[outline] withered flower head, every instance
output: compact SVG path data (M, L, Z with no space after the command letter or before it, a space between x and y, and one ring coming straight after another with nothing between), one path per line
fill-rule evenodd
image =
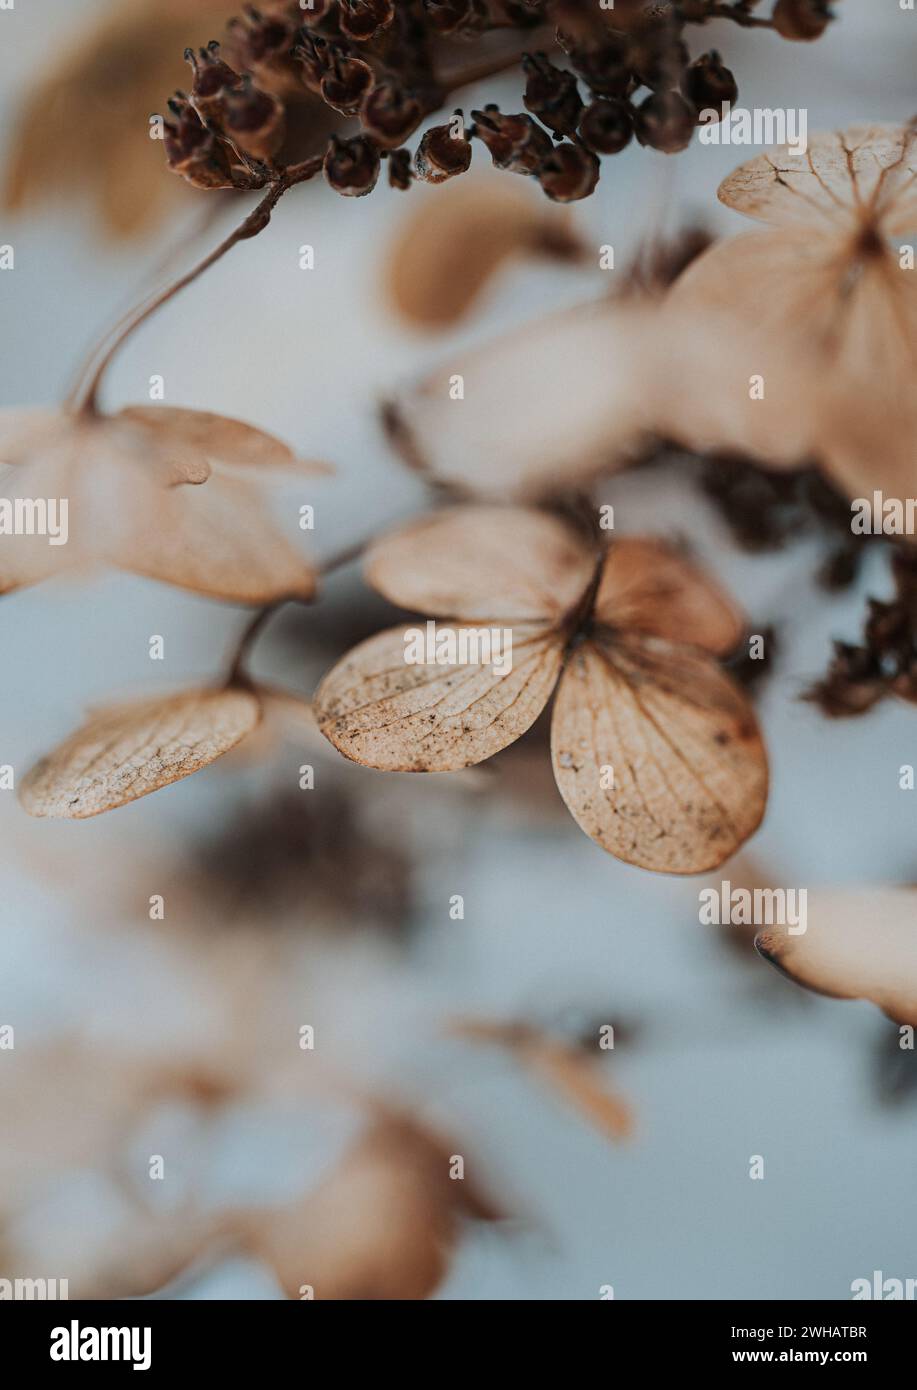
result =
M332 136L324 160L324 175L330 186L337 192L345 196L363 196L371 192L379 177L381 162L377 147L363 135L344 140L337 136Z

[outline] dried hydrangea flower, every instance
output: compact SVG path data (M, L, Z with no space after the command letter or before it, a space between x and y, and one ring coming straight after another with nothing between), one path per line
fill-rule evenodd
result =
M406 662L404 626L381 632L346 655L323 680L313 702L320 729L339 751L361 764L391 771L448 771L475 765L516 741L538 718L557 686L552 722L552 755L557 785L575 820L592 839L624 861L662 872L697 873L718 866L754 832L763 814L767 795L767 759L751 706L715 660L735 646L744 630L741 615L702 572L661 542L628 538L596 552L565 524L547 514L525 509L467 506L433 515L372 545L366 557L366 575L371 585L396 605L455 623L458 633L484 621L511 632L514 655L510 666L471 659L443 665Z

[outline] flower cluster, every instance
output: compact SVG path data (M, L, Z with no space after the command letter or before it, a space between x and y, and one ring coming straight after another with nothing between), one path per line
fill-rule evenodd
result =
M361 129L355 136L332 133L322 160L326 179L341 195L360 196L373 191L386 159L391 185L406 190L414 178L438 184L468 169L475 137L486 146L496 167L535 178L552 201L569 202L591 195L599 177L600 157L621 152L631 141L670 154L687 147L702 112L732 104L739 94L735 77L715 49L692 59L684 37L687 27L726 17L743 26L769 28L789 39L817 39L832 17L825 0L778 0L769 17L757 16L758 0L672 0L668 3L626 0L607 10L581 0L309 0L270 0L230 22L226 57L215 41L197 53L186 51L194 72L190 94L176 93L165 125L167 158L171 169L201 188L260 188L277 176L280 151L296 160L303 151L284 150L289 105L312 98L312 131L328 135L318 114L322 106L335 120L358 117ZM523 112L506 113L493 103L473 112L469 128L460 111L447 123L428 128L412 152L405 144L454 91L491 73L520 66L524 77ZM455 52L480 49L479 61L455 69ZM505 45L507 30L517 32L519 45L506 49Z

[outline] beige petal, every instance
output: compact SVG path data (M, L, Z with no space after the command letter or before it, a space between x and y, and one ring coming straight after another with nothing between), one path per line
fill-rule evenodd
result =
M896 1022L917 1025L917 889L884 887L864 890L810 890L807 895L806 932L791 936L786 927L770 927L755 938L758 952L797 983L822 994L841 999L868 999L877 1005Z
M650 424L646 387L654 310L641 301L625 304L603 301L536 321L492 343L456 352L421 384L399 395L387 409L387 422L394 441L410 464L466 493L480 496L533 497L556 491L599 471L613 471L629 460ZM462 377L463 399L453 399L456 377Z
M365 575L372 587L395 604L437 617L458 617L468 620L558 620L581 598L595 566L587 548L566 524L547 514L528 509L468 506L447 509L412 523L372 544L365 559Z
M260 704L255 695L242 689L203 689L98 711L73 735L33 767L21 784L19 796L24 808L33 816L82 819L113 809L170 784L212 763L254 729L260 718Z
M42 408L16 408L0 410L0 464L18 464L34 451L60 439L67 429L66 417L58 410Z
M695 649L651 639L627 638L608 645L586 643L574 652L560 681L552 718L552 757L559 790L579 826L602 847L627 862L663 873L697 873L718 867L755 831L764 813L768 780L766 755L750 702L710 657Z
M731 600L704 571L671 546L655 539L626 537L612 544L606 559L595 602L595 619L614 628L635 631L677 642L690 643L721 656L734 648L744 632L744 617Z
M851 264L849 239L794 228L748 234L712 245L676 282L666 301L657 375L657 418L660 432L698 451L738 451L772 465L796 466L810 461L818 441L825 374L843 328L843 306L840 293Z
M737 168L718 188L718 197L728 206L748 216L775 224L804 223L824 229L836 227L842 230L864 221L888 195L905 196L899 168L913 141L901 126L875 124L851 126L840 132L817 133L809 136L807 153L793 155L784 147L767 151ZM883 185L891 178L888 189Z
M246 604L264 604L283 598L310 599L316 591L317 569L288 542L271 516L262 490L245 479L215 474L203 486L162 489L147 483L149 502L145 521L139 504L110 545L108 559L122 568L215 598Z
M292 470L308 476L324 475L332 471L327 464L299 459L289 446L270 434L244 422L208 412L183 408L159 406L134 406L121 411L114 419L135 425L151 435L158 452L166 452L183 470L203 460L239 468Z
M512 669L502 676L491 665L473 664L452 665L408 664L405 660L405 626L389 629L358 645L329 672L316 693L313 706L321 731L340 752L358 763L389 771L452 771L479 763L516 740L534 723L551 694L561 664L563 637L544 625L515 625L512 629ZM449 631L467 634L470 629L459 627Z
M430 1296L447 1271L463 1214L490 1219L496 1214L478 1194L472 1174L457 1182L450 1178L450 1147L404 1117L389 1117L372 1126L352 1148L335 1172L299 1202L251 1217L246 1242L252 1253L270 1266L290 1299L301 1299L304 1286L310 1286L317 1300L419 1300Z
M414 194L420 200L409 209L389 253L386 269L387 295L397 312L412 325L429 329L445 328L459 320L471 310L497 272L513 257L539 255L570 259L577 251L567 217L557 209L546 208L538 193L520 181L488 176L453 180L447 186Z

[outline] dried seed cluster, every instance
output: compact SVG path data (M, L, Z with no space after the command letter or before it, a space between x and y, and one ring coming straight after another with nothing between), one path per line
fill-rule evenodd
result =
M715 49L691 59L684 37L687 26L727 17L741 26L771 28L787 39L810 40L822 34L832 16L825 0L777 0L769 17L758 16L759 0L623 0L607 11L590 0L310 0L266 0L230 22L225 58L216 42L187 56L194 71L190 94L176 93L166 125L166 152L170 167L200 188L260 188L276 177L290 106L311 97L339 117L360 119L361 132L332 135L323 161L326 179L338 193L358 197L374 189L386 158L391 186L406 190L414 178L438 184L468 169L472 155L471 138L482 141L498 168L534 177L553 201L570 202L589 196L598 181L601 156L617 154L633 141L669 154L686 148L702 112L737 100L737 81ZM522 66L525 112L505 113L492 103L473 113L468 129L459 111L450 122L427 129L413 153L405 145L425 119L443 106L451 92L478 76L481 58L494 58L493 68ZM494 31L518 31L520 46L503 60L491 47ZM476 62L456 71L456 56L475 47Z

